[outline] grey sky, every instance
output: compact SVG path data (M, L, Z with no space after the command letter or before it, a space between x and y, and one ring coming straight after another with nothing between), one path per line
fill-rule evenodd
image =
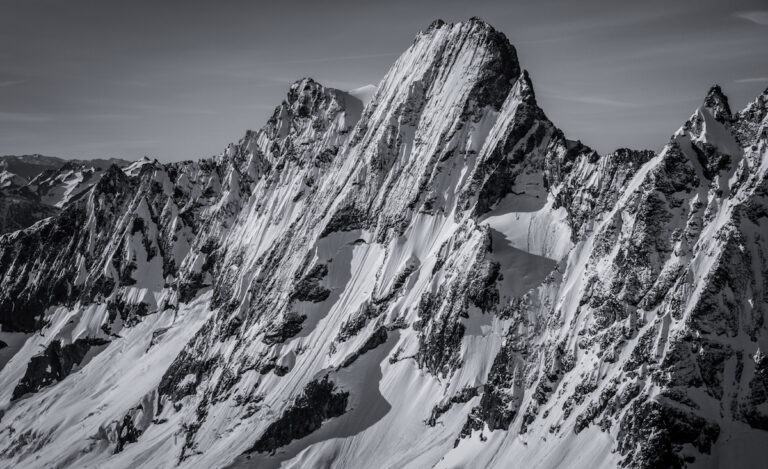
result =
M0 154L40 153L68 157L121 157L133 159L146 154L166 161L211 156L242 136L246 129L260 127L283 98L290 83L307 75L326 85L347 90L379 81L396 58L432 20L460 21L478 15L506 34L517 48L522 67L529 70L541 105L550 118L572 138L577 138L603 152L622 146L658 149L702 100L711 83L720 83L737 109L768 86L768 4L765 0L739 1L543 1L409 1L383 2L343 1L166 1L0 0Z

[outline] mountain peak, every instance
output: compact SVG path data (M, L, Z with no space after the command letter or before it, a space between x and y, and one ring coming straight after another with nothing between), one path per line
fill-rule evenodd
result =
M436 81L444 80L444 75L453 69L463 75L461 79L473 82L464 84L474 88L473 99L479 107L490 105L498 109L513 83L519 78L521 71L515 47L511 44L506 36L481 19L474 17L466 21L455 23L447 23L441 20L434 21L428 28L417 35L411 47L401 56L382 82L380 89L385 90L392 85L398 88L405 82L415 82L427 89Z
M440 19L436 19L431 23L425 31L425 33L427 33L435 29L438 29L444 26L446 23L444 20Z
M324 86L310 77L304 77L291 84L284 100L275 109L263 128L255 132L249 131L237 146L228 147L226 154L233 155L237 154L244 155L251 153L262 136L273 143L267 147L259 147L258 152L274 158L304 159L313 157L320 153L311 151L311 144L323 141L329 145L329 151L334 154L346 134L359 119L364 105L360 99L344 91Z
M527 70L523 70L520 80L521 87L520 91L520 95L525 99L530 100L534 103L536 102L536 98L535 93L531 79Z
M287 97L288 103L293 103L297 101L300 96L310 94L316 92L322 92L325 88L311 77L305 77L296 81L290 86Z
M721 121L730 120L732 116L727 96L723 92L719 85L716 84L711 87L704 101L704 107L705 107L711 110L716 119Z
M324 87L313 79L306 76L290 85L285 101L275 110L272 120L278 120L286 113L300 117L310 117L317 109L319 102L326 91Z
M415 42L425 37L431 37L439 31L444 31L449 33L456 32L458 37L462 37L468 34L480 34L487 38L487 45L492 45L498 48L514 57L515 62L517 62L517 57L515 48L511 44L505 34L497 30L491 25L479 17L472 17L465 21L454 23L448 23L441 19L436 19L422 32L417 36Z
M467 23L473 25L473 26L488 29L497 32L494 27L481 18L476 16L472 16L474 17L470 17Z
M296 81L290 86L286 99L283 104L296 109L303 107L314 107L316 102L324 102L330 99L334 99L341 102L346 102L351 95L347 92L333 88L324 86L310 77L305 77ZM373 85L367 85L375 88ZM352 97L356 100L359 99Z

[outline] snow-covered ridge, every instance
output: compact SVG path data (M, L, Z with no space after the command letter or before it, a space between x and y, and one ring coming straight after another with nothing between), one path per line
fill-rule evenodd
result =
M123 169L112 165L82 196L71 198L56 215L0 238L0 340L9 345L0 351L0 460L17 467L505 467L513 463L534 467L667 467L732 465L757 461L768 438L768 360L764 357L768 240L768 91L735 115L717 86L659 154L623 149L604 156L565 136L537 105L533 83L505 36L477 18L453 25L438 20L418 35L379 84L368 103L305 78L295 82L264 128L250 132L213 159L166 164L144 159Z

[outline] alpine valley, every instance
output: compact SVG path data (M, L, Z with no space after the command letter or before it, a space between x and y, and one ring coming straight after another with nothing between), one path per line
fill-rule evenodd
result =
M397 60L367 102L307 78L294 83L267 123L211 159L163 164L148 159L102 166L83 161L55 167L34 179L4 167L3 186L36 208L3 212L0 268L0 466L20 468L164 468L179 467L426 468L437 467L608 468L755 467L764 463L768 432L768 90L737 113L717 85L659 153L622 149L603 155L564 135L538 106L532 81L506 37L476 18L454 25L435 20Z

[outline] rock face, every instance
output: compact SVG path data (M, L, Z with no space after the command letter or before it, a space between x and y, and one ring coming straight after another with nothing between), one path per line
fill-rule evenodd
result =
M53 340L41 355L33 357L30 361L24 376L14 390L12 399L17 399L27 393L36 392L45 387L62 380L69 375L75 366L80 365L89 350L95 346L105 345L109 342L102 339L79 338L72 343L62 346L59 340Z
M66 200L54 215L26 229L0 236L0 335L22 339L0 371L0 459L10 466L209 467L458 467L559 466L567 459L572 467L705 467L758 464L768 437L768 360L765 356L768 269L768 91L735 114L717 86L659 153L621 149L604 156L565 136L537 105L533 83L505 36L477 18L455 25L436 20L397 60L365 106L351 95L305 78L295 83L267 123L210 160L164 164L144 159L123 168L112 166L83 195Z
M348 392L334 392L334 384L326 379L319 381L311 381L293 404L284 412L282 416L269 426L260 438L248 452L273 452L277 449L288 444L292 441L306 436L320 428L324 420L342 415L346 411Z

